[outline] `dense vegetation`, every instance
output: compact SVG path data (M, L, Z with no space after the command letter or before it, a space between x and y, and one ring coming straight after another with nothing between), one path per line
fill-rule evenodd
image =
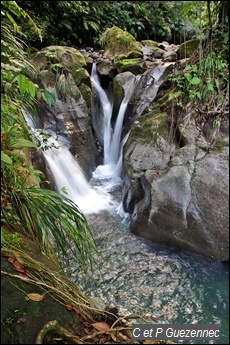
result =
M79 263L86 265L90 263L92 251L97 251L91 231L83 214L73 202L56 192L40 188L41 171L34 170L30 162L28 148L32 148L38 145L32 141L32 137L23 115L27 107L32 106L42 98L50 105L55 99L53 95L47 91L41 89L30 79L37 74L36 69L29 63L26 53L26 47L22 40L16 37L15 32L19 37L25 38L13 16L26 20L31 29L41 38L41 33L32 18L13 1L2 1L2 39L1 43L2 55L1 65L2 69L1 90L1 164L2 242L3 247L15 245L15 236L9 236L5 230L11 229L25 233L38 243L45 254L50 253L51 243L56 246L56 250L62 253L68 260L67 247L77 259Z
M35 33L31 32L28 24L22 21L23 32L27 34L27 39L30 44L38 48L52 44L71 45L78 47L82 47L91 46L96 47L99 43L100 36L106 29L115 25L129 32L138 40L150 39L160 42L166 39L170 43L179 44L193 37L200 37L217 22L221 24L220 30L226 35L221 37L225 40L228 32L228 12L229 6L227 1L70 1L17 1L18 5L28 12L37 24L42 30L43 42L39 41L38 37Z
M185 71L180 71L172 77L171 100L174 106L181 108L184 102L196 105L195 109L202 111L203 118L212 116L214 124L220 126L222 118L227 114L229 85L228 78L228 1L70 1L45 1L0 1L3 6L1 15L2 23L2 39L1 46L2 52L1 111L2 115L1 132L2 151L1 156L2 165L1 169L2 215L3 230L7 226L23 229L40 243L44 250L48 250L46 240L51 239L66 255L66 233L75 246L83 263L90 261L90 251L96 249L86 219L77 207L67 199L51 191L39 188L41 172L32 169L29 159L28 148L36 147L23 116L26 104L32 106L42 98L50 105L55 101L55 97L32 81L39 77L35 68L29 62L29 52L33 49L55 44L79 47L93 46L98 48L101 34L108 28L115 25L131 33L137 40L148 39L159 41L166 40L170 43L180 43L195 36L200 38L204 43ZM3 244L7 242L3 232ZM172 111L172 124L174 120Z

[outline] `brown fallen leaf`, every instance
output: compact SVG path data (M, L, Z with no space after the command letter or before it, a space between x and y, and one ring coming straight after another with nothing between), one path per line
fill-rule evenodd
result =
M25 269L19 261L15 259L12 263L14 269L21 273L24 273L26 276L26 271Z
M38 302L43 300L44 299L44 295L41 295L37 293L30 293L26 295L32 300Z
M104 331L111 328L110 327L106 322L96 322L98 323L93 323L92 326L98 331Z
M77 315L81 315L80 311L75 307L73 307L73 312L74 310Z
M8 260L8 262L12 263L14 270L15 270L23 275L27 275L26 276L35 280L39 280L36 277L31 274L28 270L24 268L22 264L16 259L11 257L9 257Z
M82 315L79 315L79 321L84 324L86 320Z
M145 340L143 344L157 344L160 342L157 340Z

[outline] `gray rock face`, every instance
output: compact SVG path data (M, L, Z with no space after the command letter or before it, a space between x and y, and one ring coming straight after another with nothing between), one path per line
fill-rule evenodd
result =
M79 164L82 168L86 176L90 177L92 172L95 168L97 160L100 154L97 149L91 126L90 107L92 94L90 76L86 68L86 62L84 56L76 49L67 47L55 46L51 46L42 50L34 57L34 61L40 69L43 76L43 88L53 93L56 97L56 101L52 106L44 105L38 107L38 116L43 124L43 128L67 146L72 154L76 157ZM62 73L60 76L60 71L55 76L54 69L57 62L62 68ZM56 58L55 62L52 66L53 56ZM48 56L52 60L48 61Z
M131 213L131 229L136 235L161 243L168 243L217 260L229 260L229 188L228 169L229 151L227 141L223 140L222 147L215 146L215 140L212 150L208 150L206 140L197 130L193 122L182 132L186 143L183 147L177 148L162 140L161 147L152 141L148 145L143 141L135 140L127 145L124 160L126 168L126 176L124 180L123 197L125 209ZM135 199L134 192L142 197Z

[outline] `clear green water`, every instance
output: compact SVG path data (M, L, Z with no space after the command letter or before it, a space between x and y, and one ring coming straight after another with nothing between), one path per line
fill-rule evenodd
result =
M218 344L229 344L229 268L228 263L216 262L202 258L187 252L182 252L173 248L167 248L157 245L150 244L149 242L137 237L129 231L128 224L122 223L120 217L105 211L97 215L89 215L89 221L94 231L95 238L104 260L96 259L97 264L95 264L92 271L87 272L87 279L74 263L69 273L72 279L76 281L78 285L82 287L88 297L100 297L106 304L119 306L120 315L134 313L142 315L149 314L160 318L155 323L189 324L193 323L206 324L221 324L221 339L214 343ZM201 341L188 340L179 343L201 343ZM203 341L202 343L213 343L212 341Z

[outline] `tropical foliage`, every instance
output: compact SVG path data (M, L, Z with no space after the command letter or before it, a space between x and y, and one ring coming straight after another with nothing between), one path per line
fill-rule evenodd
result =
M214 24L219 13L222 12L225 17L228 13L228 6L227 1L117 1L58 1L54 2L50 1L16 1L20 6L27 11L42 28L43 36L43 43L39 42L37 36L30 33L28 37L30 44L39 48L53 44L69 45L78 47L95 46L99 44L99 36L108 28L116 26L131 33L138 40L150 39L159 42L166 40L171 43L178 44L195 36L200 36L206 27ZM25 32L29 30L29 25L22 22L22 26Z
M52 246L68 258L66 248L71 251L81 265L91 264L92 251L97 251L92 234L86 219L77 206L64 196L52 191L39 187L41 172L33 169L30 162L29 149L36 147L23 115L24 107L32 106L42 97L50 106L55 99L50 92L41 89L33 81L30 76L36 76L36 69L29 63L29 59L26 53L26 47L23 41L24 35L13 17L28 19L28 23L40 36L40 30L29 16L13 1L2 1L2 39L1 44L2 54L1 105L1 113L2 117L1 126L1 175L2 227L20 229L40 244L41 248L45 253L49 253Z
M183 69L177 71L171 75L172 89L169 95L169 101L172 101L171 118L172 126L185 116L184 111L184 105L186 105L189 118L196 119L197 126L207 121L217 130L219 130L222 122L229 114L229 76L228 53L228 45L229 41L227 24L229 15L225 12L229 5L226 2L218 3L218 7L213 6L212 1L207 1L207 18L209 18L207 22L201 38L199 48L194 53L188 65ZM170 132L175 134L176 128ZM211 15L211 10L214 13Z

